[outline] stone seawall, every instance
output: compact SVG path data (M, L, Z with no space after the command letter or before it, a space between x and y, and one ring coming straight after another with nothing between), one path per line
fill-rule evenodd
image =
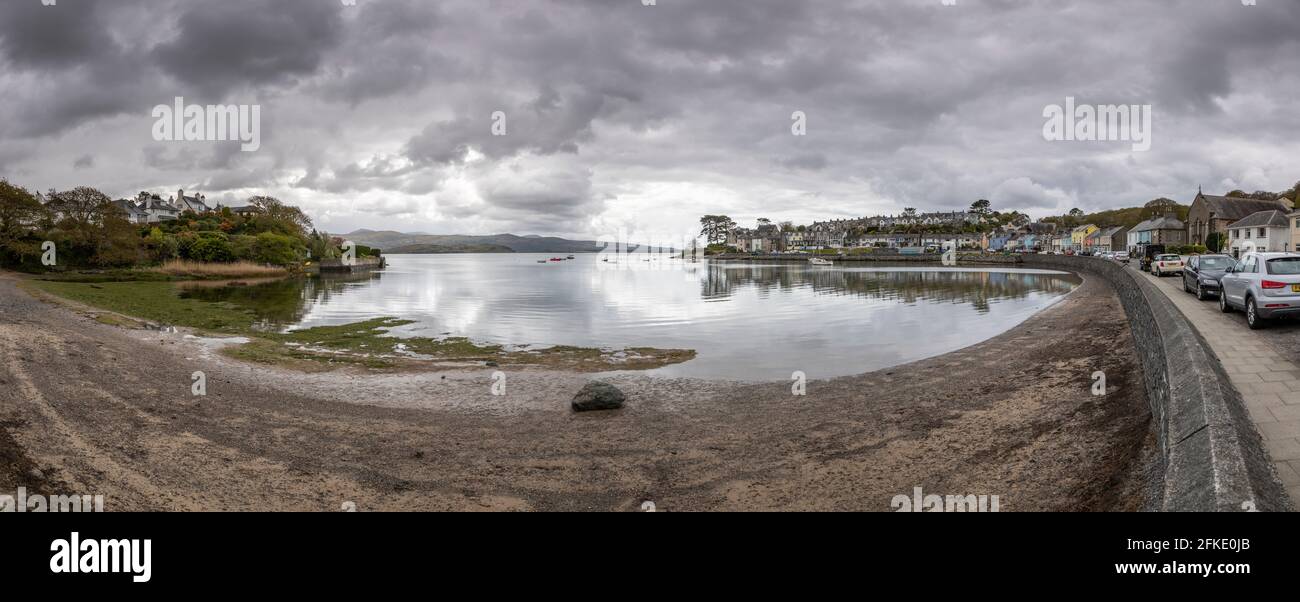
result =
M1289 499L1252 424L1239 391L1230 382L1219 360L1199 333L1168 298L1134 268L1096 258L1047 255L1025 255L1023 266L1068 271L1102 278L1114 288L1124 306L1144 373L1145 384L1163 461L1161 499L1153 506L1168 511L1292 511Z
M941 254L928 254L908 255L888 253L842 254L820 254L816 255L793 253L755 255L738 253L728 253L708 257L715 260L785 261L806 261L811 257L819 257L833 261L844 262L930 263L940 264L942 260ZM1014 264L1021 263L1021 259L1018 255L989 253L959 253L957 259L958 264Z

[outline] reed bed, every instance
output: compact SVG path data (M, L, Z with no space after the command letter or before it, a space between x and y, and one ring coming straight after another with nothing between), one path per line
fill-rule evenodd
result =
M284 268L262 265L246 261L242 261L230 263L210 263L176 259L167 261L152 271L174 276L209 278L217 277L224 278L242 278L282 276L287 272Z

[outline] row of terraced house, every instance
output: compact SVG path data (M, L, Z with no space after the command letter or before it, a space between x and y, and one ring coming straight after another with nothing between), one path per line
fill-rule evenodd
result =
M1150 244L1169 247L1193 244L1209 246L1208 239L1216 235L1222 237L1219 246L1223 252L1236 256L1250 246L1263 251L1300 251L1300 215L1289 198L1281 197L1274 200L1207 195L1199 191L1192 202L1185 222L1171 212L1152 217L1130 227L1090 223L1066 228L1050 222L1035 222L1017 226L1003 226L986 233L937 234L924 231L928 227L949 226L949 230L987 223L986 217L976 213L962 211L815 221L809 226L782 228L774 224L764 224L754 228L735 228L728 233L727 244L744 252L760 253L865 248L939 247L948 242L955 242L959 248L995 251L1073 253L1123 251L1137 254Z
M918 246L941 246L946 242L955 242L960 248L977 249L987 247L987 235L982 233L941 234L924 232L924 228L948 227L959 228L986 223L986 217L972 212L955 211L926 213L913 215L882 216L816 221L809 225L783 229L774 224L764 224L754 228L735 228L728 232L726 244L744 252L761 253L863 248L896 248ZM917 233L898 231L915 229Z

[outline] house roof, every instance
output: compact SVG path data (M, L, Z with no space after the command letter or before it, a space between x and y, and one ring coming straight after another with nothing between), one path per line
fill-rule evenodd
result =
M185 195L181 199L180 205L185 208L200 213L210 210L204 201L204 200L194 196Z
M1181 230L1185 229L1185 224L1181 221L1171 216L1159 216L1144 221L1136 225L1131 231L1138 232L1156 230Z
M1078 226L1073 229L1072 232L1077 233L1081 233L1085 232L1090 228L1095 228L1096 226L1092 224L1086 224L1084 225Z
M129 215L147 215L147 212L140 209L134 202L126 200L117 200L112 203Z
M1097 237L1102 238L1100 237L1111 238L1121 233L1126 229L1121 226L1112 226L1099 230L1096 234Z
M1276 210L1258 211L1226 226L1230 228L1261 227L1289 227L1289 222L1284 211Z
M1198 198L1204 200L1208 206L1209 210L1215 214L1215 219L1222 219L1239 220L1258 212L1272 210L1287 210L1286 205L1282 201L1274 200L1265 200L1219 196L1200 194Z

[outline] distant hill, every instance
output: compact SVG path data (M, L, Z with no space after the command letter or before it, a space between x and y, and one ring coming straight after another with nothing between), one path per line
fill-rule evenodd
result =
M554 237L546 237L534 235L522 236L506 234L475 236L471 235L437 235L404 233L393 231L377 231L361 229L341 236L358 244L376 248L390 254L477 253L517 252L522 253L568 253L599 252L603 247L594 241L577 241Z
M1094 224L1100 226L1122 226L1130 228L1147 219L1169 213L1173 213L1175 217L1181 221L1186 221L1190 206L1178 204L1174 201L1162 198L1151 201L1142 206L1107 210L1075 217L1067 215L1046 217L1040 221L1052 222L1068 227L1086 224Z
M446 245L432 244L414 244L410 245L403 245L380 250L389 255L404 254L434 254L457 253L514 253L512 249L501 245L483 244Z

